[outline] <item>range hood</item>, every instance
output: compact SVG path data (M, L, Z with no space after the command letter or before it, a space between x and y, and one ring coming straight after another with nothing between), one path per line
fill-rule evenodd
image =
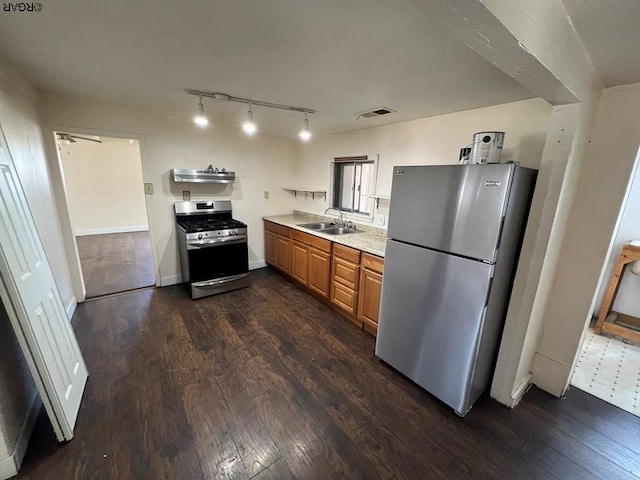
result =
M179 183L226 183L226 184L235 182L235 172L230 172L223 169L221 170L215 169L209 166L209 168L202 170L180 169L172 168L172 177L174 182Z

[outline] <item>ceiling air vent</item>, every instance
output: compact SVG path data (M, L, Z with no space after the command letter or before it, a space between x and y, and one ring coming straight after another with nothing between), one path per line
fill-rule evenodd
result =
M386 107L378 107L376 108L357 113L356 114L357 118L371 118L385 115L393 113L396 113L396 111Z

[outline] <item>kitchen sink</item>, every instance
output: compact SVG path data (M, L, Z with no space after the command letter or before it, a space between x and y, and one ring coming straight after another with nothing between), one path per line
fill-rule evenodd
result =
M300 224L296 225L298 226L314 230L322 230L326 229L335 228L337 224L333 223L318 222L316 223L312 223Z
M358 233L358 231L352 228L340 227L332 227L334 228L329 228L321 229L320 232L325 234L336 235L340 235L354 233Z

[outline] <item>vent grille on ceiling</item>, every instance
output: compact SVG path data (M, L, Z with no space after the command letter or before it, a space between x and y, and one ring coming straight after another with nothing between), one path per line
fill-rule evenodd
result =
M372 109L357 113L356 114L359 119L361 117L366 118L371 118L389 114L397 112L386 107L379 107Z

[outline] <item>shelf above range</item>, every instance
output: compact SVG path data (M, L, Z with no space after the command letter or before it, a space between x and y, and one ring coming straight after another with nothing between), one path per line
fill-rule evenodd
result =
M209 169L202 170L180 169L174 168L171 171L173 181L177 183L208 183L229 184L234 182L236 177L235 172L230 172L225 170Z

